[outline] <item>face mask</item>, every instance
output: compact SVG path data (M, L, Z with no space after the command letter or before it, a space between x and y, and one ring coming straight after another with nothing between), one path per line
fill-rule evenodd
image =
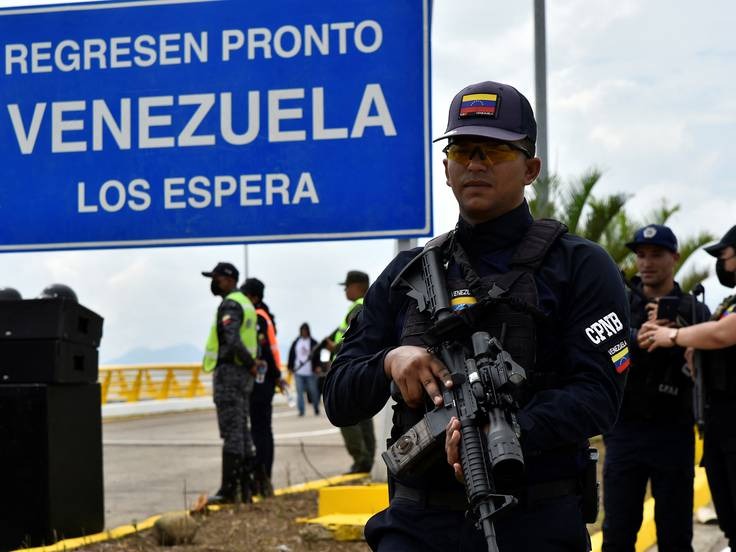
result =
M218 296L221 294L221 290L218 284L215 279L212 279L211 282L210 288L213 295Z
M716 273L719 281L723 286L727 287L732 288L736 287L736 274L733 272L726 271L724 267L725 260L719 259L716 264Z

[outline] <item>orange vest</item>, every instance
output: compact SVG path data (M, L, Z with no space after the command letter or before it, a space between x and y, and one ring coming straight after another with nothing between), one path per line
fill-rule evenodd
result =
M270 316L263 308L257 308L256 313L264 318L267 324L267 339L270 346L277 369L281 369L281 361L275 329Z

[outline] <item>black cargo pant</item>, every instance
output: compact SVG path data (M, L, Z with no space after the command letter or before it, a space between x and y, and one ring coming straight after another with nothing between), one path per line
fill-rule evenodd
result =
M252 427L252 434L256 449L256 463L264 466L267 475L271 476L274 459L274 440L272 428L272 405L275 388L274 380L268 378L262 383L255 383L250 403L250 412Z
M713 501L718 518L719 526L724 533L732 550L736 550L736 423L736 398L735 400L718 402L710 405L706 414L706 428L704 438L704 448L703 461Z
M244 367L233 364L218 364L215 370L213 385L214 401L216 406L218 423L220 435L223 440L223 450L228 453L245 458L251 458L255 456L255 447L251 433L250 416L250 396L253 390L254 378Z
M661 550L672 552L691 552L693 533L693 479L695 475L695 436L692 424L686 421L679 423L649 422L621 422L604 438L606 445L606 460L603 469L603 497L606 516L603 522L603 550L607 552L633 552L636 548L636 538L642 523L647 482L651 482L652 494L654 498L654 522L657 528L657 544Z

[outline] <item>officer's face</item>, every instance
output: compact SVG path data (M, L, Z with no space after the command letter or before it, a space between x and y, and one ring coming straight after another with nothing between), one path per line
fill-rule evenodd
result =
M228 293L234 289L236 282L234 278L220 274L215 274L212 276L211 289L213 295L224 295Z
M718 257L724 261L724 269L729 272L736 272L736 249L732 246L728 246L723 249Z
M636 248L636 266L639 274L644 285L656 287L667 283L673 279L675 270L676 264L679 259L679 254L673 253L662 247L651 245L642 245Z
M358 282L356 283L351 283L345 286L345 294L346 298L350 301L354 301L364 296L365 294L365 287L362 283Z
M461 215L466 221L475 224L496 218L519 206L523 201L525 187L533 182L539 173L542 161L538 158L527 158L524 153L515 150L508 160L500 160L493 162L487 157L483 160L481 150L477 149L469 161L465 162L448 159L443 160L448 184L452 189L459 205ZM456 138L453 143L465 148L473 149L496 141L471 136Z

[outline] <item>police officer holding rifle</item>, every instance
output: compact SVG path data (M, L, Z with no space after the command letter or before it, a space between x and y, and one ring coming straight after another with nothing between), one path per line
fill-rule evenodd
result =
M572 235L557 221L533 221L523 193L539 174L542 161L535 156L536 125L529 101L513 86L489 81L465 87L451 102L447 132L436 140L447 140L443 168L461 213L455 230L431 240L429 246L399 253L369 289L363 308L350 327L325 383L325 408L331 422L343 427L378 414L394 390L396 399L389 448L384 457L389 468L390 506L369 520L364 531L370 548L381 551L584 551L590 548L585 523L596 516L595 484L588 439L611 428L618 414L628 362L628 310L621 276L608 254L597 245Z

